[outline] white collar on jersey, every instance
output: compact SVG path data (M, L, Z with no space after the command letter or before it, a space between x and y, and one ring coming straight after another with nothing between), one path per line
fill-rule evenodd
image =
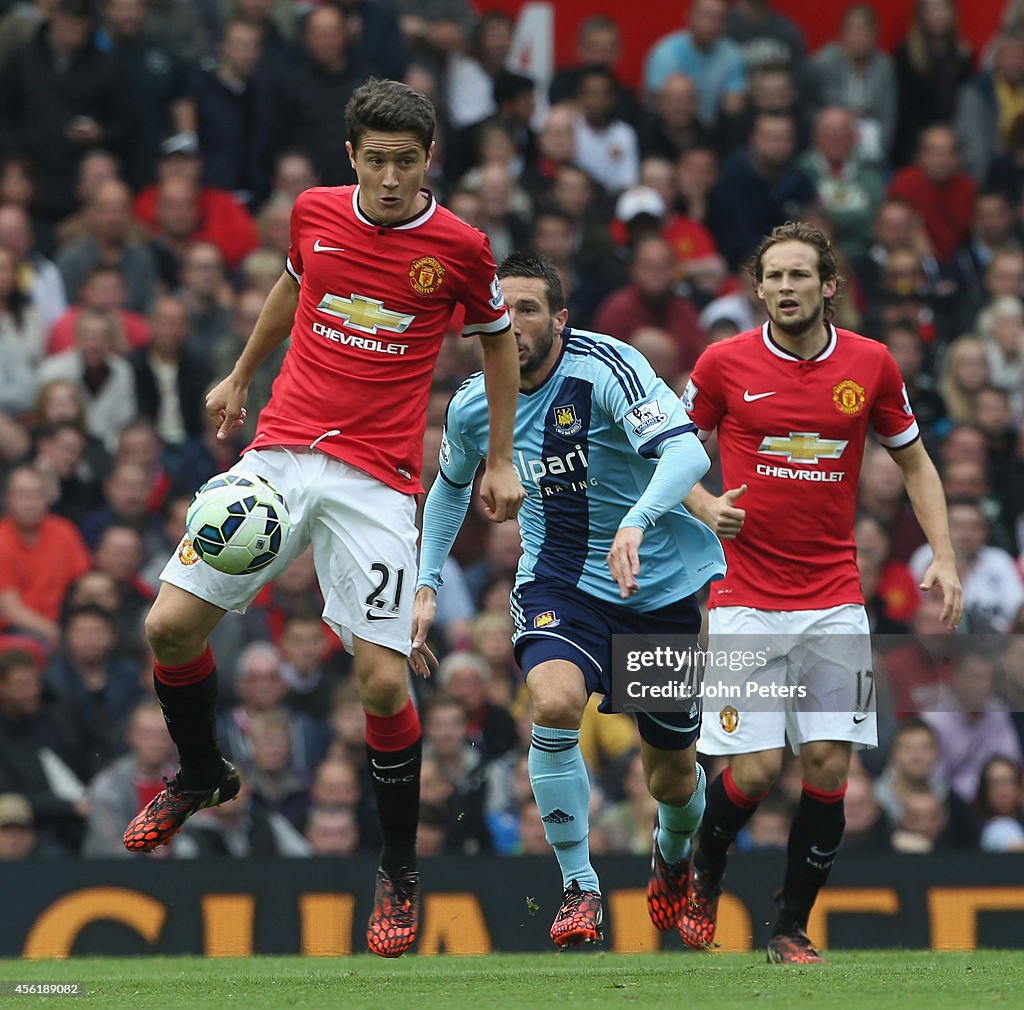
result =
M829 322L830 340L824 349L811 359L803 359L784 349L772 339L769 330L769 320L762 325L762 338L767 349L776 356L789 361L802 361L806 360L821 361L829 357L833 352L837 344L837 332L835 326Z
M357 184L352 192L352 201L353 211L358 220L370 227L376 228L383 227L395 230L408 230L416 228L427 222L433 215L437 207L437 202L430 190L426 189L420 190L428 197L428 206L417 215L402 223L394 225L382 225L367 218L360 209L358 199L360 188Z

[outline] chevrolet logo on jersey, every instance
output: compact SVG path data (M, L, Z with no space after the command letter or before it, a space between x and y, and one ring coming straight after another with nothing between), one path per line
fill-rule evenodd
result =
M848 440L821 439L818 432L790 432L789 437L773 436L765 436L757 451L762 454L785 457L789 462L811 463L816 464L822 459L839 459L848 445Z
M402 314L385 308L382 302L362 295L354 294L347 298L326 292L317 308L320 311L343 319L350 328L374 335L383 330L398 333L404 333L414 321L415 315Z

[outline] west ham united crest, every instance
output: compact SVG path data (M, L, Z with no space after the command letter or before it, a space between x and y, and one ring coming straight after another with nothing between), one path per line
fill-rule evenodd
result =
M558 406L553 407L555 426L558 433L565 436L573 436L581 430L582 423L577 415L574 404Z
M424 256L413 261L410 265L408 274L410 283L414 291L418 294L424 296L432 294L440 288L443 283L446 269L437 259L431 256Z

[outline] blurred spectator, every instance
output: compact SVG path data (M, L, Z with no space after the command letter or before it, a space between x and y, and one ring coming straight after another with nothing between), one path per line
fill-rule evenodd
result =
M527 165L518 180L535 204L548 197L559 167L570 163L574 155L575 145L574 122L576 113L574 107L566 102L553 106L548 110L537 138L537 156L532 163ZM452 202L451 194L447 202L450 209Z
M0 125L7 141L34 160L40 183L40 210L46 219L55 222L75 208L74 190L78 160L86 149L101 143L115 150L127 141L129 121L123 90L117 76L117 64L113 57L100 51L94 39L95 17L92 0L59 0L31 41L11 54L0 81Z
M128 116L130 144L125 145L125 179L135 191L153 181L155 161L161 137L169 133L195 137L196 125L195 103L191 95L185 65L166 45L166 39L148 34L145 21L153 0L104 0L102 7L106 42L117 66L117 77L122 86Z
M312 162L304 151L286 149L276 155L272 182L274 195L283 196L293 203L298 196L307 189L321 184Z
M475 563L465 569L466 581L475 602L479 605L481 594L484 587L496 578L507 577L514 580L522 550L519 526L517 522L508 522L490 525L487 529L484 553Z
M55 231L55 244L58 249L62 249L86 239L89 233L86 215L86 209L95 190L104 183L121 180L121 161L117 155L100 147L92 147L84 154L78 165L75 193L77 209L57 223ZM133 224L137 233L134 237L141 238L145 233L134 219Z
M768 0L737 0L736 4L729 10L726 21L726 34L740 45L745 65L749 70L768 64L785 65L791 67L795 73L800 71L806 50L803 32L797 23L773 10Z
M863 513L855 520L854 533L862 588L873 632L877 634L894 634L906 631L905 622L912 618L919 604L919 590L905 563L889 559L890 540L883 524L871 514Z
M309 779L323 756L325 734L318 723L304 713L290 711L280 708L288 689L281 674L281 654L270 642L254 641L245 646L238 657L232 689L239 702L221 716L218 722L218 739L225 755L232 761L246 765L252 761L252 744L251 731L254 718L262 713L273 710L286 712L290 766L296 776Z
M696 84L700 98L700 118L707 128L714 128L720 112L730 115L741 110L745 91L743 59L739 47L725 35L727 6L722 0L691 0L687 29L670 33L657 41L646 57L644 75L645 91L650 95L657 93L669 75L676 72L687 74Z
M446 112L452 128L457 130L478 124L494 113L493 81L504 68L511 52L513 28L513 18L507 13L496 9L483 13L476 25L468 52L454 53L449 61L446 89L448 99Z
M910 793L905 802L901 815L891 838L893 852L911 854L928 854L945 849L944 837L948 823L948 813L940 797L932 790Z
M134 213L159 240L155 246L161 278L172 290L179 286L178 272L189 244L195 242L211 242L220 250L229 269L235 269L248 253L259 245L255 224L243 205L229 192L201 185L203 166L198 151L177 134L162 142L156 169L157 183L143 189L135 200Z
M736 840L737 849L741 851L781 852L787 849L790 826L791 812L785 800L779 796L769 795L759 803L755 812Z
M154 595L153 588L141 578L140 569L145 558L141 536L133 526L115 524L107 527L101 535L94 553L94 564L97 569L111 577L116 585L119 598L118 612L141 633L143 611L147 609Z
M574 64L557 68L549 87L549 99L552 106L571 100L576 96L581 73L588 67L601 67L613 72L621 56L621 35L619 25L614 18L604 14L593 14L581 21L577 30ZM631 89L615 79L616 103L614 111L615 118L634 123L638 120L639 109L636 97Z
M115 324L109 316L94 310L84 310L77 319L75 329L76 343L74 348L46 359L39 368L39 381L44 384L59 379L74 383L81 394L85 407L86 426L90 434L103 441L108 451L114 451L120 430L135 417L137 409L134 377L130 364L115 351Z
M15 153L0 157L0 205L9 204L20 208L29 215L40 251L48 255L52 254L55 246L55 230L51 223L41 218L38 213L39 192L37 175L33 164L29 158Z
M388 6L396 12L403 40L414 61L428 66L432 72L441 73L451 55L465 51L474 26L475 18L474 5L467 0L389 0Z
M939 382L939 389L950 420L957 424L975 422L976 399L979 391L989 383L990 378L986 348L982 341L970 334L957 338L948 349L942 367Z
M196 128L204 162L203 181L205 185L230 192L242 203L250 207L263 201L270 189L269 173L275 81L259 70L263 31L258 24L233 18L225 22L217 49L217 61L214 67L200 67L193 77L196 106Z
M936 733L940 751L939 771L943 779L966 802L973 802L977 793L982 769L989 758L997 756L1008 758L1020 765L1022 758L1020 741L1003 702L994 693L995 661L982 646L961 649L951 685L951 694L942 711L924 712L923 717Z
M1014 118L1021 112L1024 99L1024 38L1018 34L1004 34L996 40L991 69L983 71L959 89L955 120L956 132L963 146L963 164L977 182L985 181L993 156L1009 149L1010 134Z
M190 0L148 0L143 30L147 36L161 40L179 60L189 64L197 63L210 57L211 46L202 11L203 5Z
M633 126L623 120L614 118L616 101L615 79L610 71L599 67L586 67L580 73L576 98L579 113L574 123L576 163L611 194L616 194L637 182L639 152L636 132Z
M1014 415L1019 421L1022 415L1022 395L1024 391L1024 302L1019 298L1005 296L995 300L977 316L977 334L983 342L987 360L990 380L995 387L1003 390L1010 396Z
M886 851L888 847L888 835L880 806L875 797L870 778L862 771L848 776L844 798L844 810L846 821L842 843L844 852L875 853Z
M609 853L615 853L639 855L649 850L651 829L657 810L657 802L651 798L645 783L641 754L638 749L631 756L622 783L624 798L619 802L608 806L591 820L598 824L606 839Z
M920 212L938 261L942 264L949 263L958 249L969 240L976 185L969 175L959 169L960 151L957 136L949 126L936 125L926 128L921 134L917 148L915 163L900 170L893 178L888 191L890 196L905 200Z
M893 147L892 163L900 167L910 160L916 139L923 129L936 123L950 122L955 111L958 89L970 77L973 60L971 44L959 32L957 6L953 0L917 0L907 34L897 47L894 56L898 101L898 126Z
M44 673L44 684L58 696L74 706L89 727L93 748L91 759L93 770L123 751L125 724L135 705L141 700L142 692L135 661L116 654L117 633L113 614L99 606L86 604L70 610L65 621L63 647L51 660Z
M1021 819L1024 812L1024 793L1020 764L1003 757L993 757L986 762L981 771L976 805L981 821L981 832L980 845L982 851L993 852L1024 851L1024 824Z
M32 462L33 467L43 473L54 482L57 492L50 509L56 514L79 524L85 515L99 504L101 497L98 485L85 458L86 438L78 425L70 421L61 421L36 431L35 444L36 454Z
M812 146L799 160L799 164L815 185L819 199L829 214L835 230L835 242L849 259L859 262L866 256L873 240L873 224L883 196L883 183L881 175L876 169L862 162L856 152L858 136L856 119L850 110L841 106L832 106L821 109L816 118Z
M56 6L56 0L21 0L21 2L4 4L3 13L0 17L0 70L8 60L13 52L31 39L41 26L49 17Z
M870 443L866 446L858 491L858 508L874 515L883 525L890 537L892 557L898 560L907 561L912 553L925 539L907 501L898 466L886 450L877 444Z
M293 771L289 714L280 707L252 714L249 727L249 749L247 771L254 805L258 805L282 815L299 831L304 827L310 802L309 791L305 780Z
M294 203L282 193L271 197L263 206L257 215L257 223L262 249L269 249L283 258L287 256L290 243L290 221Z
M216 341L230 330L234 298L234 294L225 272L223 256L213 243L197 242L187 248L181 270L182 288L176 293L186 306L189 314L189 336L186 346L189 351L203 355L207 363Z
M736 269L756 248L762 237L783 221L798 217L800 208L815 201L816 193L813 182L795 163L795 129L792 116L762 113L755 119L748 147L736 151L723 163L712 195L708 224L718 246L732 269Z
M795 127L795 150L800 151L806 149L810 136L811 118L808 104L802 101L791 68L780 64L766 64L748 71L748 90L746 104L735 114L723 119L716 132L719 147L724 151L747 144L756 118L762 114L775 114L791 116Z
M1013 559L1007 551L1001 548L987 545L988 525L984 512L977 501L960 499L949 502L949 519L951 539L956 553L958 571L964 590L966 617L979 624L975 630L1006 632L1024 603L1024 585ZM911 558L909 565L916 578L921 578L931 559L931 549L922 545Z
M964 330L970 329L978 312L986 301L985 275L997 252L1002 249L1020 249L1020 243L1017 237L1013 209L1004 193L997 190L984 190L977 193L974 202L971 233L967 241L956 253L951 265L953 277L957 286L958 301L962 307L960 316Z
M96 264L83 280L78 292L78 302L66 310L57 320L50 331L47 347L47 355L58 354L73 348L78 320L84 311L91 310L102 313L111 319L115 327L115 350L120 354L127 354L130 350L145 346L150 340L150 327L147 317L125 308L126 291L124 277L119 267Z
M663 238L652 236L637 242L630 274L631 283L608 297L598 310L594 320L594 329L627 341L640 328L653 327L663 330L671 336L678 350L680 368L691 368L706 344L696 311L689 301L674 293L673 284L675 263L671 248Z
M354 813L349 808L327 809L313 807L309 812L305 833L305 837L312 849L311 855L347 858L355 855L359 847L359 829Z
M295 613L285 617L279 645L283 653L282 675L288 688L285 704L296 711L303 712L315 719L323 719L327 712L331 696L344 677L327 661L331 646L325 633L326 627L317 612Z
M819 104L844 106L857 116L859 125L860 155L868 162L884 163L892 146L896 128L897 106L896 78L891 58L878 47L878 16L872 7L864 2L847 7L843 14L839 40L826 45L816 52L811 59L815 95Z
M149 345L134 352L131 358L139 414L153 422L160 437L167 446L178 446L187 439L199 437L202 432L206 393L213 379L205 355L191 351L186 347L190 323L188 309L181 299L163 295L154 304L150 317L151 338Z
M157 794L165 788L164 776L170 776L174 771L175 752L159 706L150 699L137 705L131 714L126 733L129 752L118 758L96 776L90 784L89 793L90 809L81 854L88 858L131 858L132 854L123 846L124 825Z
M47 478L29 466L19 466L7 477L4 518L0 518L0 626L29 633L53 649L61 638L58 621L65 594L72 583L90 567L89 552L72 522L48 512L49 484Z
M0 793L0 861L17 861L35 858L38 854L37 840L34 825L34 819L31 805L25 797L16 793Z
M403 80L409 67L409 54L405 46L395 11L389 4L380 0L327 0L330 4L340 10L344 17L350 57L357 55L365 62L368 74L395 80Z
M923 437L927 444L930 440L936 425L945 415L945 406L937 390L934 379L925 365L925 348L918 328L911 320L891 324L883 330L882 339L896 363L906 387L908 396Z
M483 762L488 762L515 748L518 742L514 721L508 711L488 700L488 684L491 679L491 671L486 661L478 654L466 651L457 651L449 654L441 663L436 675L439 689L457 700L463 707L467 720L466 737L470 744L479 750Z
M61 847L64 855L72 855L78 850L90 806L81 777L89 774L85 743L81 731L67 705L61 702L43 702L41 672L33 655L19 649L0 650L0 741L0 793L18 792L30 802L40 837Z
M896 250L908 249L915 253L931 287L938 280L939 268L933 254L930 240L924 228L921 216L913 206L905 200L887 197L879 207L874 222L872 243L869 247L865 256L856 264L858 275L866 301L870 303L879 298L882 285L882 276L890 255Z
M924 794L933 795L943 806L944 827L950 846L960 849L973 848L977 840L977 827L969 806L951 788L939 769L940 754L939 738L928 722L918 718L908 718L898 725L890 749L886 765L874 786L874 795L889 821L890 830L899 827L910 797Z
M37 383L36 368L45 348L45 334L38 314L17 282L17 261L10 249L0 248L0 409L19 415L26 413L35 397Z
M293 147L307 152L323 185L334 186L355 182L355 177L345 145L347 135L339 120L339 114L355 90L367 77L371 58L367 50L369 44L352 47L352 26L337 7L329 4L314 9L306 18L304 29L306 53L280 84L273 118L278 128L272 146L277 149Z
M471 649L486 661L490 673L486 693L489 702L505 710L510 710L524 684L523 675L516 662L513 641L514 626L510 615L507 600L500 610L483 611L473 620L470 638Z
M447 841L448 851L468 855L491 851L492 844L486 821L487 769L482 753L467 740L467 718L461 702L440 692L427 705L424 717L424 758L431 758L437 763L440 773L451 785L449 829Z
M40 253L35 246L30 218L23 208L13 204L0 205L0 247L14 254L17 264L18 284L38 313L44 329L48 330L66 309L67 305L63 282L56 265Z

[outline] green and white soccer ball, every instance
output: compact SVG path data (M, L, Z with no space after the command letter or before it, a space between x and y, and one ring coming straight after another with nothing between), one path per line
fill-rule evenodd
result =
M222 573L234 575L250 574L267 567L279 556L293 527L285 498L263 478L253 473L222 473L210 479L199 488L186 514L186 532L193 548L201 560Z

